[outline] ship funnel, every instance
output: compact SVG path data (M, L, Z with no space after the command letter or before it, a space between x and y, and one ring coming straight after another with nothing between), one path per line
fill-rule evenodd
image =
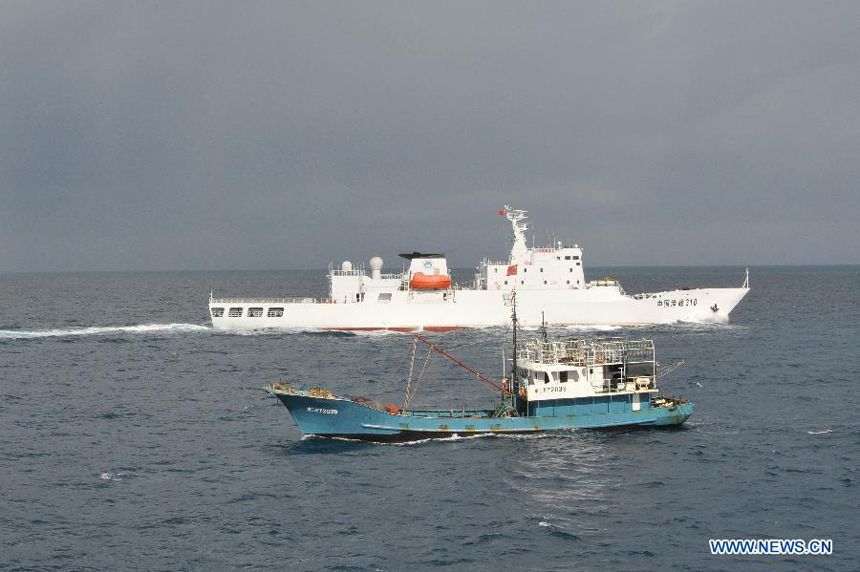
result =
M352 263L349 261L343 261L341 265L341 270L345 272L350 272L353 268Z
M383 261L379 256L375 256L370 259L369 263L371 270L371 276L373 280L379 280L381 275L381 270L383 266Z

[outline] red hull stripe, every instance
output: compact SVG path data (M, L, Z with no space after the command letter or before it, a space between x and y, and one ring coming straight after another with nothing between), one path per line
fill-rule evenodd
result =
M415 332L418 331L439 332L454 331L463 328L459 326L429 326L424 328L414 327L394 327L390 328L382 327L337 327L321 328L326 330L349 331L391 331L405 333Z

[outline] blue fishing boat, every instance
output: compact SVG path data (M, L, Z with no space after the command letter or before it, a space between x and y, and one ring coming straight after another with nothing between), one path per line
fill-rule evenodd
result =
M658 374L654 343L652 339L592 338L549 340L546 335L517 344L516 314L514 310L514 349L510 375L495 383L421 335L414 334L412 357L406 382L406 396L402 406L379 404L359 397L353 398L336 395L322 388L299 389L282 382L269 385L265 390L285 404L303 435L379 441L401 441L492 433L517 434L579 428L598 429L606 428L674 426L682 424L692 413L694 403L661 395L656 386ZM423 382L431 352L439 353L495 388L502 396L494 409L451 409L439 410L413 409L410 404ZM416 349L419 342L430 348L418 375L414 377Z

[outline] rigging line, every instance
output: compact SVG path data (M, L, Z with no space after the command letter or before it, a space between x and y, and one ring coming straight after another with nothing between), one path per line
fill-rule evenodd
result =
M432 353L432 349L428 349L422 369L419 375L415 385L413 388L412 393L408 398L410 405L424 381L427 372L429 368L429 364Z
M414 337L423 343L429 346L430 349L439 353L446 357L458 365L477 376L477 378L491 385L503 393L511 393L502 386L492 381L473 368L465 364L453 356L423 337L417 334L413 334Z
M413 340L412 356L410 362L409 370L406 387L406 394L403 407L404 413L407 409L407 406L409 402L410 387L411 385L413 373L415 359L417 347L417 340Z

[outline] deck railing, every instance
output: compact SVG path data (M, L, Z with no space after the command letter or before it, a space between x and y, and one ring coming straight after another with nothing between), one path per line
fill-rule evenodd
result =
M608 363L639 362L654 362L654 347L653 340L648 339L636 340L627 340L623 338L609 338L607 339L580 339L564 341L551 341L531 340L517 352L517 361L547 364L561 364L583 366Z
M211 304L305 304L320 303L320 299L309 297L285 297L281 298L212 298L210 301Z

